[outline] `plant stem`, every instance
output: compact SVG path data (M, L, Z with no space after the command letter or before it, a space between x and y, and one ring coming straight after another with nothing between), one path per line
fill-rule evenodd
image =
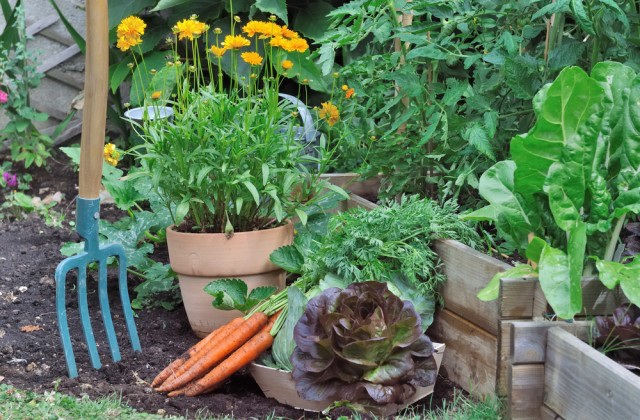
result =
M612 261L613 257L619 237L622 228L626 219L626 215L622 215L618 220L614 228L612 233L611 238L606 248L604 256L604 261Z

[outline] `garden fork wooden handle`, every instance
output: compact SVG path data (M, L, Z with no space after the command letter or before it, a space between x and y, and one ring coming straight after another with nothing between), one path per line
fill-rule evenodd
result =
M88 199L98 199L100 188L103 160L103 153L105 133L108 86L109 39L108 28L108 0L88 0L86 4L86 23L87 33L85 63L85 77L84 96L83 119L81 141L81 150L79 176L79 196Z

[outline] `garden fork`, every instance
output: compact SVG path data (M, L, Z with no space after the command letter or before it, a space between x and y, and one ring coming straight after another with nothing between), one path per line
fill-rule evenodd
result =
M87 31L83 125L81 140L81 153L79 175L79 194L76 207L76 228L78 233L84 240L84 252L64 260L58 266L55 273L57 320L69 376L73 378L78 375L71 341L66 309L65 285L68 272L77 269L77 285L78 301L81 323L93 368L99 369L101 365L89 316L87 297L87 269L90 264L97 263L99 276L98 285L98 295L102 317L113 361L117 363L121 358L110 310L107 292L107 258L117 256L119 269L119 290L126 324L134 351L141 351L141 348L128 295L127 282L126 258L122 244L99 245L99 194L103 161L103 153L106 118L108 78L108 27L107 0L91 0L86 2Z

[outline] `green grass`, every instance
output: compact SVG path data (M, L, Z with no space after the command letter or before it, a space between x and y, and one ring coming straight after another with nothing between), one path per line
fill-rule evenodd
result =
M94 401L86 397L79 398L62 394L54 391L47 391L43 394L19 390L9 385L0 385L0 420L10 420L37 419L42 420L83 419L112 420L116 418L120 420L148 420L163 419L180 420L184 417L165 416L154 414L142 413L124 405L119 397L113 396ZM402 412L395 418L401 420L491 420L500 419L500 404L494 399L476 401L458 393L449 404L429 410L422 408L410 408ZM196 414L195 418L201 420L235 420L232 416L207 417ZM347 419L360 420L362 416L355 414ZM270 415L264 419L276 420L281 418ZM319 415L310 414L309 419L321 418Z
M9 385L0 385L0 420L27 419L55 420L62 419L114 419L141 420L164 419L178 419L174 417L165 417L158 415L138 412L131 408L124 405L118 397L113 396L94 401L85 397L81 398L69 396L53 391L46 391L42 394L19 390Z

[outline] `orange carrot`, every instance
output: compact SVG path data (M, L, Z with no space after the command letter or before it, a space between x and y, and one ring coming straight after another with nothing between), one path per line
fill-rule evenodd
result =
M183 364L176 372L175 378L170 378L155 390L162 392L167 392L175 390L183 386L189 382L197 379L205 374L214 366L245 343L250 338L254 336L268 321L268 317L264 313L256 312L234 329L221 341L210 342Z
M194 396L211 391L218 387L225 380L233 374L253 361L263 352L271 347L274 339L270 332L280 313L279 312L270 317L268 322L260 331L202 378L186 388L184 395L189 396Z
M183 387L176 390L172 391L167 394L168 397L174 397L184 395L186 388L187 387Z
M241 317L239 317L234 319L229 323L218 328L213 331L186 351L180 356L172 362L162 371L155 377L151 384L154 388L161 385L173 373L190 358L211 341L222 335L221 333L228 332L235 328L245 320Z

